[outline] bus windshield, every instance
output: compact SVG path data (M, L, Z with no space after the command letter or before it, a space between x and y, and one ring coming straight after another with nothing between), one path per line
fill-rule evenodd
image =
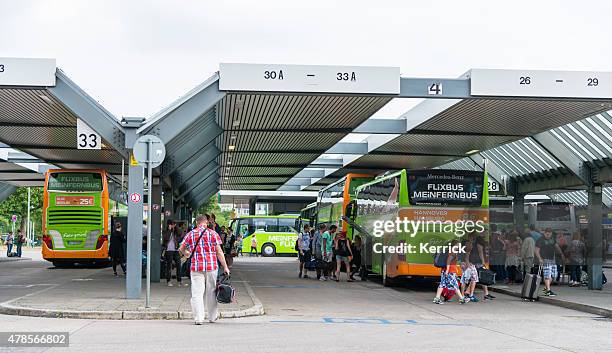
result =
M103 185L102 176L100 173L86 172L55 172L49 174L47 189L50 191L86 192L99 192L103 190Z

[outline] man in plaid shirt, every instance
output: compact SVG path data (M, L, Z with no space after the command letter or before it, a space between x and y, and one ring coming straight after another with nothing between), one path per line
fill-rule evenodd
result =
M225 260L222 248L222 242L218 234L213 230L208 228L208 219L206 215L201 215L196 218L197 227L185 236L178 250L185 256L188 257L193 253L191 260L191 292L192 296L191 301L192 310L196 325L201 325L204 321L204 310L207 309L208 317L209 322L213 323L218 319L217 302L215 296L216 284L218 268L217 261L219 260L223 268L225 273L229 274L230 272ZM206 307L204 304L204 298L206 298Z

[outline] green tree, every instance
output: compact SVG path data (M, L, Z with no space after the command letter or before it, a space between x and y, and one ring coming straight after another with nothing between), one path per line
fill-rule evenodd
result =
M0 203L0 225L3 229L3 231L8 231L12 228L11 219L12 215L16 215L17 219L16 230L21 229L25 232L27 219L28 191L28 187L18 187L15 192L6 199ZM30 201L31 209L30 218L34 223L34 233L40 236L42 229L42 225L43 191L43 187L31 187L31 197Z
M211 214L211 213L215 214L217 223L221 226L229 226L231 221L231 211L222 211L219 206L218 201L217 195L214 195L201 206L196 210L196 214Z

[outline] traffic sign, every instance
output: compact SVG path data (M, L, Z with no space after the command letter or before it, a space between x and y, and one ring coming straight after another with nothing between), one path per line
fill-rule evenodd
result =
M138 138L134 144L133 149L133 155L135 159L139 164L146 165L147 163L151 163L151 168L157 168L163 161L166 154L164 143L157 136L151 135L145 135Z
M139 203L141 200L141 196L140 194L135 192L130 195L130 201L134 203Z
M84 122L80 119L77 119L77 149L83 149L100 150L102 145L101 136Z

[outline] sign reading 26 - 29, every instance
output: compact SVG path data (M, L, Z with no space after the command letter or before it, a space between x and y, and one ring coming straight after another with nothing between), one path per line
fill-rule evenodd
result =
M77 118L77 149L100 150L102 144L100 135L98 134L91 128L81 120Z

